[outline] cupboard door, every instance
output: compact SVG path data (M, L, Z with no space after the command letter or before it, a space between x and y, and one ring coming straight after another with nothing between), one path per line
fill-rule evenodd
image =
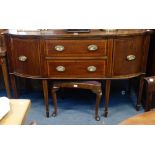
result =
M17 72L15 73L20 74L28 76L39 76L40 74L40 65L39 46L39 41L36 39L23 39L13 38L12 41L12 54L13 58L12 59L14 66L14 72Z
M143 57L143 36L139 36L135 37L125 38L119 39L115 39L114 44L114 53L113 58L114 62L113 71L113 76L118 76L136 74L140 73L142 71Z

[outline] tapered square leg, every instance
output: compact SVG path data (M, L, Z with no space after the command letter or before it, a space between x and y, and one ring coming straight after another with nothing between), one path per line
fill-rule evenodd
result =
M108 113L108 107L109 103L110 91L111 81L112 80L108 79L106 81L105 96L105 105L104 116L107 117Z

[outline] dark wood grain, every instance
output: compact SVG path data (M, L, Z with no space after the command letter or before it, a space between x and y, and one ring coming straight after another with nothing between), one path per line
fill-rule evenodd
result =
M33 76L39 76L40 74L40 57L39 40L23 39L12 39L11 42L13 56L14 68L14 72L16 72L22 74ZM24 56L27 57L26 61L20 61L19 58L20 56Z
M113 74L114 76L125 75L137 73L139 73L143 70L141 70L143 56L144 54L143 52L144 36L139 36L137 37L132 37L120 39L116 39L114 42L114 61ZM131 61L128 61L126 57L130 55L134 55L135 56L135 60Z
M9 82L8 73L6 61L6 56L0 56L0 63L2 70L2 72L4 80L5 87L7 94L7 95L10 99L11 95L11 94Z
M48 77L59 78L78 78L101 78L105 77L105 68L106 70L105 61L103 60L52 60L47 62L48 76ZM55 69L59 66L63 66L65 67L65 71L64 72L60 72ZM90 66L92 66L96 67L96 71L92 72L90 72L86 69Z
M89 33L67 33L65 29L50 29L46 30L9 30L5 33L11 35L14 37L27 38L40 38L40 35L43 38L47 38L51 39L53 38L58 39L75 38L73 39L80 38L97 38L110 37L114 38L115 37L121 37L141 35L150 34L150 30L142 29L118 29L115 31L109 31L106 29L91 29L91 32Z
M148 76L155 76L155 30L153 30L153 34L151 36L150 41L150 45L148 58L147 73Z
M102 57L106 55L107 41L108 40L46 40L46 54L47 56L64 57L76 56L80 57L95 56ZM93 51L89 51L88 48L89 45L95 45L99 48L97 50ZM59 45L64 46L64 50L62 51L57 51L55 50L55 46L56 46Z
M54 107L54 111L52 115L53 116L55 117L57 114L57 99L56 92L60 89L69 88L80 89L84 89L89 90L96 94L96 98L95 111L95 118L98 122L100 119L99 112L98 108L99 110L99 105L101 100L102 94L102 92L101 83L97 81L85 81L81 82L71 81L67 82L68 81L64 82L57 82L53 83L52 89L51 90L53 102Z
M146 67L149 44L150 35L153 31L142 29L128 29L112 31L107 30L93 29L88 33L68 33L64 30L49 30L31 30L27 31L23 30L9 30L5 33L8 62L9 64L9 73L13 76L14 75L22 77L37 79L43 79L43 87L45 100L46 110L47 115L49 114L48 105L48 84L46 80L51 79L104 79L108 81L106 81L105 114L106 117L108 113L108 104L109 100L111 79L127 79L139 76L144 77L146 71ZM88 48L89 45L97 45L98 49L94 51L89 51ZM58 45L64 46L64 51L56 51L54 47ZM86 69L90 66L96 66L96 71L90 72ZM60 72L55 69L59 66L64 66L66 71ZM133 54L136 58L132 61L128 61L126 57ZM27 60L23 62L18 60L20 56L26 56ZM138 101L137 105L140 106L141 96L141 91L139 91ZM140 79L140 89L143 88L143 83ZM12 77L12 83L15 89L15 82Z
M153 95L155 92L155 76L150 76L152 77L145 77L144 80L146 88L145 91L146 100L145 103L146 103L145 106L145 108L146 106L145 111L149 111L152 107L153 109L153 104L152 103L153 99Z
M5 41L3 33L5 30L6 29L0 29L0 64L2 69L2 73L4 81L6 91L7 95L10 99L11 95L11 93L9 83L8 73L7 64L6 53L7 55L6 50Z
M104 116L107 117L108 113L108 109L110 94L111 80L109 79L106 80L105 93L105 103Z
M48 81L46 80L42 80L43 89L44 97L45 107L46 113L46 117L49 117L49 111L48 98Z

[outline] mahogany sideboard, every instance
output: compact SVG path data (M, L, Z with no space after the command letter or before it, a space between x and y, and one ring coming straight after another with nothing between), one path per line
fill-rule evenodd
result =
M141 100L143 84L143 79L145 75L150 36L151 30L134 29L126 30L128 29L111 31L100 29L94 29L87 33L69 33L64 30L54 30L51 29L47 30L9 30L6 32L5 37L7 48L7 54L9 67L9 71L11 82L14 92L14 96L17 97L17 94L15 76L24 77L24 78L41 79L43 86L44 98L46 110L46 116L49 117L48 96L48 80L63 79L89 79L106 80L105 93L105 104L104 115L107 116L108 112L108 107L111 79L128 79L139 76L140 78L138 97L136 107L138 111L141 105Z

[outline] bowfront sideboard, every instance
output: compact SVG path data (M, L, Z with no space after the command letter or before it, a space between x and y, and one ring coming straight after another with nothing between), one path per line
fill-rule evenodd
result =
M128 79L139 76L140 78L138 97L136 105L136 108L138 111L141 105L141 100L143 84L143 79L145 75L150 36L151 30L115 30L111 31L94 29L87 33L69 33L64 30L31 30L27 31L21 30L8 30L5 35L6 42L7 48L7 54L9 67L9 71L11 82L15 97L17 97L17 92L15 76L27 78L38 79L42 80L46 113L47 117L49 117L48 97L48 80L55 80L57 79L62 80L74 79L101 80L105 80L105 104L104 115L107 116L108 112L108 107L111 79Z

